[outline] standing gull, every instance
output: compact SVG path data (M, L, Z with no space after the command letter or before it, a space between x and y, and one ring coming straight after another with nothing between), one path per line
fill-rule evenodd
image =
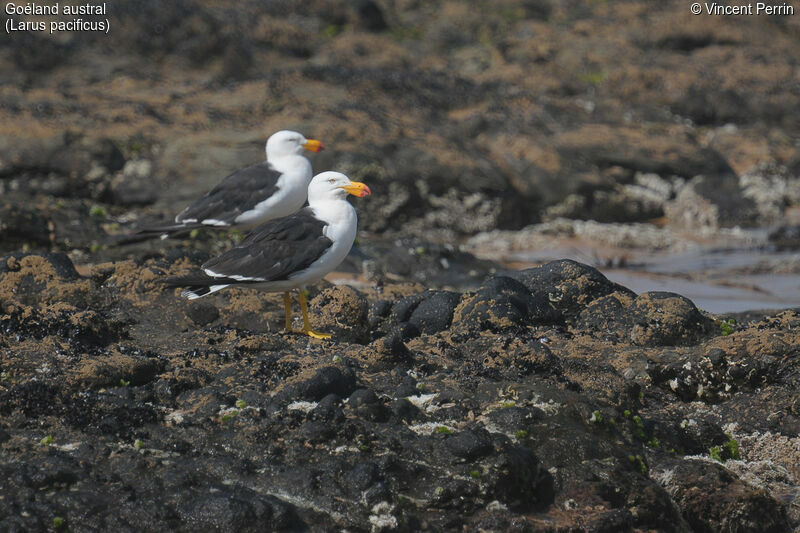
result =
M238 286L255 288L271 292L284 292L285 317L286 330L295 333L304 333L315 338L330 338L330 335L313 331L309 322L305 286L317 281L333 270L345 259L355 239L357 226L357 216L354 208L346 199L348 193L362 198L371 194L369 187L363 183L353 182L344 174L329 171L315 175L308 188L308 206L291 215L267 222L256 228L237 246L202 265L202 272L164 279L167 285L185 287L181 295L190 299L195 299L228 287ZM291 329L291 296L289 290L300 288L299 299L304 325L300 332Z
M157 237L163 238L204 227L248 229L267 221L286 216L300 209L306 200L308 187L312 177L311 163L301 155L303 150L318 152L325 148L320 141L306 138L298 132L283 130L271 135L266 144L266 161L239 170L226 177L223 181L176 216L174 224L141 229L120 239L120 243L131 242Z

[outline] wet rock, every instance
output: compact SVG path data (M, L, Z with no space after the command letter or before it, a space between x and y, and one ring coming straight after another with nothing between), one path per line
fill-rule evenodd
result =
M336 339L347 342L364 343L369 342L369 332L367 327L368 307L367 300L358 291L346 286L339 286L323 289L309 304L311 309L316 310L311 315L312 326L317 330L332 334Z
M0 321L6 332L16 334L20 340L25 339L42 339L50 335L55 335L66 341L74 352L93 352L125 337L125 324L114 320L107 319L93 311L85 311L79 312L69 305L58 305L46 310L41 314L26 307L15 307L7 314L0 317Z
M49 310L54 314L65 311L70 305L80 309L86 308L90 300L93 287L91 281L75 276L74 267L69 269L69 261L58 255L19 254L18 258L12 255L5 258L3 270L0 274L0 292L3 296L3 303L6 307L11 303L27 305L41 305L54 304ZM67 315L62 319L69 319Z
M117 28L119 45L129 48L157 59L162 60L171 55L188 59L196 64L202 64L209 58L219 56L225 49L229 42L222 25L206 8L191 0L182 0L166 8L150 0L140 0L134 4L119 7L116 14L119 18L119 23ZM191 12L191 16L181 16L186 14ZM141 31L142 26L147 31Z
M716 124L739 123L746 119L750 114L748 107L748 100L733 89L725 89L717 90L710 87L701 87L693 84L684 95L673 103L672 108L675 113L688 117L694 122L701 125Z
M299 429L299 434L302 439L312 444L322 443L328 441L336 432L326 423L322 421L316 421L312 420L304 423Z
M425 292L408 296L399 300L392 304L390 312L394 322L398 323L407 322L418 305L423 301Z
M51 240L51 222L38 211L21 206L7 204L0 207L0 229L3 233L4 240L19 245L35 243L49 245Z
M401 384L397 388L394 393L394 398L406 398L410 396L418 395L420 391L417 387L417 383L415 379L409 376L406 376Z
M409 422L418 419L421 415L419 409L410 402L405 396L391 401L388 406L395 420L402 422Z
M45 384L39 381L26 381L26 382L15 384L9 389L0 393L0 411L7 414L16 409L20 409L26 416L34 418L52 411L58 400L59 392L57 388L52 385Z
M377 358L380 363L398 363L406 361L410 358L411 354L409 350L403 341L403 332L396 330L387 335L376 340L372 344Z
M295 508L291 505L271 496L260 495L249 489L238 487L211 486L198 488L182 496L178 509L179 515L184 522L192 528L204 529L251 531L261 531L266 523L272 529L278 531L287 531L300 526Z
M317 401L330 394L335 394L339 396L349 396L355 389L356 382L354 372L348 368L342 369L336 367L328 366L319 369L310 377L286 386L275 398L280 401L288 400L292 401L301 399L312 401Z
M370 303L368 314L368 323L370 330L374 330L385 317L389 315L392 307L392 302L389 300L380 300Z
M542 467L540 462L530 449L520 446L511 446L503 451L499 463L499 469L502 473L495 482L493 487L495 495L503 502L507 502L513 507L528 509L543 509L553 501L554 495L553 477Z
M105 202L117 205L128 206L139 206L151 204L158 199L158 191L152 187L153 176L152 162L147 159L135 159L126 161L121 173L115 175L110 181L101 199Z
M357 408L363 405L367 405L376 403L379 401L375 392L369 389L356 389L351 395L348 400L348 405L353 408Z
M800 249L800 226L781 226L771 231L769 235L769 241L775 245L778 250L795 250Z
M377 332L392 331L399 334L404 341L422 334L432 334L447 329L451 324L454 311L460 299L460 294L448 291L438 291L428 290L421 293L414 294L397 300L388 307L384 305L382 319L377 316L378 309L375 309L373 322L377 327Z
M380 5L370 0L358 0L354 5L359 25L368 31L377 32L382 31L388 28Z
M427 291L421 295L422 299L415 308L408 319L409 323L417 327L421 334L432 334L449 328L452 321L454 311L460 300L460 296L454 292L444 291Z
M718 228L740 225L753 225L759 217L756 206L752 200L744 196L738 180L735 175L726 174L718 176L697 176L681 189L676 198L665 205L665 214L671 225L676 228L709 234Z
M387 336L390 337L396 337L400 339L404 342L417 337L420 335L419 329L414 325L409 322L400 322L395 325Z
M341 422L345 417L344 412L341 406L341 398L335 394L329 394L320 400L316 407L311 412L312 418L330 422Z
M34 194L38 191L45 191L53 196L61 198L99 198L109 176L122 168L125 160L115 142L110 139L65 133L45 138L28 138L19 136L8 138L0 135L0 146L4 147L6 155L0 169L0 173L9 176L4 186L17 193ZM54 210L54 216L59 212Z
M515 434L521 431L526 431L528 427L536 421L540 420L544 417L544 413L541 409L535 408L523 408L514 406L493 410L488 417L490 422L510 434Z
M617 293L598 299L581 312L578 323L583 327L598 331L614 333L620 337L629 337L635 344L645 346L663 346L693 344L713 331L713 320L702 314L690 300L677 294L664 292L646 292L633 299L627 294Z
M82 362L70 380L73 387L88 387L97 388L107 386L116 386L125 383L135 386L144 384L153 380L157 374L163 367L163 363L157 359L122 355L122 353L103 357L88 358Z
M194 323L200 326L205 326L213 322L219 318L219 312L216 306L210 303L204 302L199 302L189 306L186 313Z
M709 334L713 325L712 320L701 313L690 300L677 294L664 292L648 292L640 294L634 301L630 310L634 322L631 337L635 344L649 346L691 344L697 342L701 336Z
M360 462L351 470L345 475L345 481L348 486L358 491L363 491L367 489L378 481L380 477L380 469L374 462Z
M511 275L525 285L536 298L545 299L558 311L568 319L574 318L583 308L596 299L616 291L631 295L635 295L632 291L608 280L603 274L593 267L570 260L561 260L548 263L540 267L523 270Z
M455 435L449 437L445 442L447 449L455 456L464 460L471 461L489 454L493 449L491 437L487 431L483 429L468 429L460 431Z
M31 256L44 258L50 266L55 275L64 280L72 281L78 279L79 275L69 257L65 253L55 252L57 253L35 254L30 254L26 253L18 254L12 254L0 259L0 273L19 271L22 266L20 262L24 257Z
M692 529L700 531L710 531L719 529L745 531L785 531L790 530L785 507L769 495L767 491L754 487L743 482L734 474L721 465L709 461L692 461L670 462L659 466L653 475L669 492L674 500L681 509L683 516Z
M17 32L16 38L10 42L14 63L20 68L21 72L42 71L48 71L68 60L72 47L67 43L57 42L41 36L36 32Z
M527 325L555 323L558 319L558 314L548 300L540 296L534 296L525 285L511 278L505 277L495 277L490 280L479 289L474 296L463 299L456 311L454 321L458 326L476 329L497 331Z

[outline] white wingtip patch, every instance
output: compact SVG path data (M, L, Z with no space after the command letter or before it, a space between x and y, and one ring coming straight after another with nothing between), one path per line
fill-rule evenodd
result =
M265 281L265 278L261 277L250 277L241 275L231 274L221 274L213 271L209 269L204 269L204 272L209 276L215 278L228 278L233 279L237 281Z
M194 292L187 289L188 290L184 290L181 292L181 296L190 300L192 300L197 299L201 297L201 295L199 295Z
M265 278L261 277L250 277L239 275L231 275L227 277L234 279L238 281L265 281Z
M225 288L229 286L228 284L223 284L219 285L212 285L208 287L209 291L204 294L199 294L189 289L185 289L181 292L181 296L190 300L194 300L213 293Z
M220 227L221 226L229 226L229 223L220 220L214 219L204 219L201 223L205 225L216 226Z

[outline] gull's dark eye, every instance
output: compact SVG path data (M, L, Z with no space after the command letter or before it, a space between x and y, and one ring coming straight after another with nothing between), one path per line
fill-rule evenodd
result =
M327 181L331 184L333 184L337 181L336 180L335 178L331 178Z

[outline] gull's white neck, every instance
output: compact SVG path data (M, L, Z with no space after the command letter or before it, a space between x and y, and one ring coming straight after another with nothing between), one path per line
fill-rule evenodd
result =
M312 176L312 169L310 161L300 154L284 154L277 156L271 155L267 152L267 161L277 170L282 173L289 174L295 174L304 176L308 176L309 183Z
M309 206L313 209L316 216L330 225L338 225L342 224L355 226L357 222L357 216L354 208L344 197L324 197L322 198L309 198Z

